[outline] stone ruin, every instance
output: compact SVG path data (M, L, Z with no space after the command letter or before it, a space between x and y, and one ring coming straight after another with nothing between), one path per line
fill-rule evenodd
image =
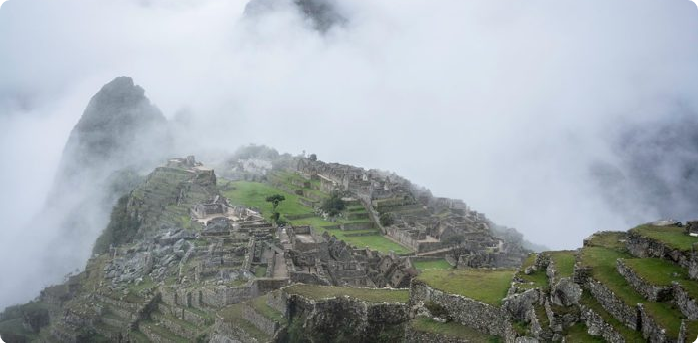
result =
M511 236L499 237L492 229L493 224L487 219L486 215L473 210L462 201L439 197L433 197L430 191L416 186L398 175L375 170L366 170L353 166L334 163L327 163L300 158L295 171L308 180L320 180L320 190L327 192L338 190L359 200L367 208L371 220L376 223L383 233L419 254L438 255L447 255L451 249L450 240L455 237L462 238L469 249L468 254L474 257L464 257L465 264L474 267L510 267L521 263L527 252L521 245L521 236ZM393 222L382 226L380 219L383 214L388 214ZM453 257L458 261L462 257Z
M384 255L372 250L355 248L349 245L326 232L321 235L317 235L312 227L306 226L293 227L289 226L282 229L286 252L287 264L291 282L326 285L368 287L404 287L409 285L409 280L417 273L412 268L407 258L394 255Z

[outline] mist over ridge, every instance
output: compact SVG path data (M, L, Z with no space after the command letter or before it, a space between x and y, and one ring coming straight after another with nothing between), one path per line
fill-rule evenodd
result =
M689 0L562 3L548 1L532 3L473 1L375 1L369 2L333 1L346 22L322 30L289 0L270 11L253 16L245 16L246 1L105 1L97 5L88 1L9 0L0 9L0 124L8 133L0 141L5 168L2 173L2 217L9 221L0 235L2 261L36 259L24 248L34 245L50 248L54 227L45 222L32 233L21 232L40 210L59 168L61 151L91 96L115 76L131 75L167 119L173 136L172 151L179 156L193 154L206 163L215 164L241 145L252 142L271 146L284 153L316 153L322 160L391 170L443 196L463 199L498 223L517 228L529 240L555 248L576 248L582 239L598 229L622 229L657 218L693 219L698 202L694 162L698 161L695 118L698 84L698 10ZM2 266L2 274L22 274L22 268Z

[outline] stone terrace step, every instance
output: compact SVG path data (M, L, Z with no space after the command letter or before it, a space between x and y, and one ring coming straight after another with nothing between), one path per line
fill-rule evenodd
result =
M618 320L605 310L589 292L585 290L582 295L580 302L582 313L582 317L591 334L595 335L599 335L609 342L643 342L645 341L640 332L631 329L625 326Z
M157 324L151 320L146 321L141 321L138 326L139 331L143 333L151 342L160 343L184 343L191 342L186 338L182 337L171 332L165 328Z
M261 331L252 323L243 317L243 304L234 304L221 309L217 314L217 321L215 327L221 327L226 328L228 332L233 332L237 339L244 342L270 342L272 338L266 333Z
M280 322L275 319L275 316L270 316L269 311L270 310L276 313L276 311L271 309L267 310L259 307L260 305L255 305L251 302L247 302L242 305L242 318L246 320L260 331L271 337L279 330L281 326Z
M412 320L407 327L406 332L406 338L408 342L460 342L465 343L472 342L476 343L493 342L499 342L500 338L496 336L490 336L470 327L466 326L454 321L443 323L424 317L419 317Z
M198 335L203 328L197 326L184 320L180 319L170 315L163 314L158 311L151 313L151 319L157 323L162 327L179 336L186 338L191 341L195 341Z
M677 304L684 315L690 319L698 319L698 282L690 279L686 270L665 260L654 258L633 258L633 259L618 260L618 270L638 292L642 294L650 301L657 301L672 300Z
M645 298L634 290L622 274L618 272L616 264L619 258L633 258L627 254L621 251L612 240L596 240L602 243L596 246L585 241L585 246L580 253L580 269L588 272L584 285L604 308L617 319L632 329L642 331L644 338L653 341L677 340L679 333L679 327L683 316L679 310L674 308L670 304L653 302L646 302Z
M103 336L113 342L121 341L124 332L126 332L126 327L113 326L105 322L95 324L94 328L95 332L100 335Z
M133 329L128 332L128 334L125 339L127 342L134 343L145 343L149 341L149 338L142 333L141 331L134 329Z
M158 303L158 309L162 314L170 315L193 324L197 326L202 327L210 326L214 321L213 317L208 314L204 311L195 308L189 307L172 306L162 303Z
M630 230L626 246L630 253L638 257L652 257L664 259L689 269L690 278L698 280L698 262L696 257L692 257L691 252L694 244L698 244L698 238L687 235L683 227L671 226L656 226L649 224L645 224L636 227Z
M101 319L103 323L104 323L110 326L121 329L126 329L128 326L131 320L125 319L111 312L105 312L107 313L103 314Z

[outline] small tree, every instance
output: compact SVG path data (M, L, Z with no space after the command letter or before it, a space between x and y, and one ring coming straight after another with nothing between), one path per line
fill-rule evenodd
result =
M285 196L278 194L273 194L275 195L268 196L265 201L272 203L272 221L277 224L280 224L280 214L281 213L277 212L277 208L281 202L285 200Z
M327 213L331 216L336 216L347 207L345 203L341 198L341 194L337 191L333 191L330 198L326 199L320 207L321 210Z
M379 220L381 225L384 226L391 226L395 221L393 214L389 212L386 212L381 214Z
M317 155L315 154L310 154L309 156L309 160L313 161L317 161Z
M272 211L276 213L276 209L281 202L285 200L285 196L279 194L275 194L271 196L267 196L266 201L272 203Z
M457 236L448 237L445 241L450 249L456 261L458 260L460 256L468 253L468 249L466 243L465 237L462 235L455 235Z

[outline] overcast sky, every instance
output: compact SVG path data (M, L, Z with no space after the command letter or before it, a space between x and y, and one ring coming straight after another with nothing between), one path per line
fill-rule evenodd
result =
M64 143L92 95L116 76L130 75L167 117L188 123L193 144L181 156L209 151L233 151L238 145L255 142L295 154L305 150L323 160L394 171L432 190L435 195L462 199L497 223L516 228L530 240L554 248L577 248L583 238L598 230L623 230L657 215L648 210L633 218L611 211L588 173L591 163L600 160L612 163L619 158L610 148L621 129L631 125L675 120L670 115L680 103L685 110L698 108L698 8L688 0L604 0L592 1L528 0L383 0L361 1L337 0L338 8L349 21L321 35L289 7L257 17L242 19L246 0L7 0L0 10L0 162L0 203L2 263L18 258L27 243L14 241L25 222L34 221L51 185Z

